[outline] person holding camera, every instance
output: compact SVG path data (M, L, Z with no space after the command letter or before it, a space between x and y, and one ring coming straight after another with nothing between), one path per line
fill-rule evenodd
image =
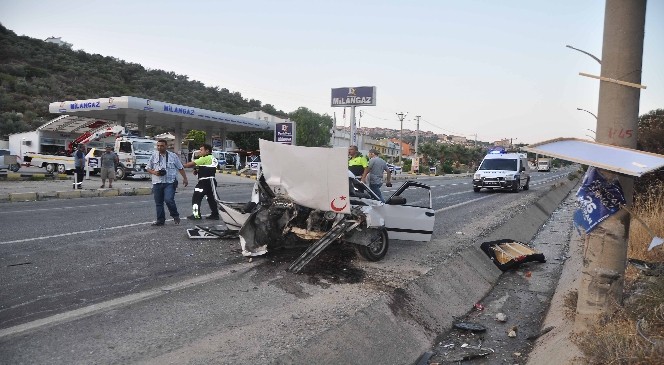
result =
M199 150L198 158L192 161L185 163L183 167L195 167L198 169L193 172L198 175L198 182L194 189L194 193L192 197L192 214L186 218L196 220L202 219L200 212L200 207L204 196L206 197L211 213L206 219L218 220L220 218L215 195L213 187L217 186L215 175L218 165L218 160L212 154L212 146L208 144L203 144Z
M379 156L379 152L375 149L371 149L368 153L369 158L368 166L365 168L361 178L362 182L367 183L367 175L369 175L369 188L384 202L380 188L383 183L383 171L387 172L387 177L386 186L391 188L391 172L388 167L386 162L381 158Z
M165 216L164 203L165 203L176 225L180 223L180 218L175 201L176 177L178 171L183 179L183 185L186 187L188 183L184 168L177 154L167 151L167 142L162 139L157 142L157 149L152 155L146 167L147 172L152 175L153 192L154 200L156 205L157 221L152 224L154 226L163 226L165 223Z

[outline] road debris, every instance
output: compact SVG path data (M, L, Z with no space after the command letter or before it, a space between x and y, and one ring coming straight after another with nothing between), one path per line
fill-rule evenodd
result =
M542 263L547 262L543 254L536 251L524 244L511 239L502 239L494 241L484 242L480 245L481 250L489 257L500 270L505 271L515 268L517 268L523 263L536 261Z
M453 324L454 328L467 331L476 332L484 332L486 331L486 327L480 324L471 322L457 322Z

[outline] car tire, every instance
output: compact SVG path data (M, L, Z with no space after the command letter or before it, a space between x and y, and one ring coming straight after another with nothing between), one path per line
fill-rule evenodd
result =
M477 187L475 187L474 186L473 191L477 193L478 192L480 192L481 188Z
M55 164L47 164L45 168L48 173L52 173L56 171L57 171L57 165Z
M126 177L126 173L123 167L119 166L120 167L117 167L115 171L116 179L117 180L122 180Z
M66 172L66 168L64 164L58 164L57 168L57 172L60 174L65 174Z
M369 261L379 261L384 258L388 250L389 244L388 234L386 229L382 228L383 229L372 229L372 242L367 246L358 246L358 251L362 257Z
M528 176L527 180L526 185L523 186L523 190L525 191L529 190L529 185L530 179Z
M519 191L519 185L520 185L518 180L516 181L514 181L513 184L511 191L515 193L518 193Z
M18 172L20 168L20 164L16 163L18 164L13 164L9 165L9 170L13 172Z

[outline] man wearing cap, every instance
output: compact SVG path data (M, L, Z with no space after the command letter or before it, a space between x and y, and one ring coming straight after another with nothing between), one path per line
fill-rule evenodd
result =
M112 184L115 177L115 169L117 164L119 164L119 158L117 154L113 152L111 146L106 146L104 152L101 157L101 170L100 172L101 176L102 184L99 188L104 188L106 179L110 180L109 181L109 188L112 188Z
M383 172L387 172L387 177L386 186L391 188L391 172L387 166L386 162L378 156L379 152L375 149L370 149L368 155L370 159L367 166L364 170L361 180L366 184L367 182L367 175L369 175L369 188L384 202L381 191L380 189L383 183Z

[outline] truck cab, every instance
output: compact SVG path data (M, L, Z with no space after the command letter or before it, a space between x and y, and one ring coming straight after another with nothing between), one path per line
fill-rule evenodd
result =
M547 158L541 158L537 160L537 171L540 172L546 172L550 171L551 167L551 159Z
M481 188L490 189L494 189L509 190L513 192L518 192L520 188L529 190L530 172L526 154L520 153L508 153L500 151L493 151L485 156L473 177L473 188L474 192L480 192Z
M156 141L151 139L127 136L116 138L115 145L115 150L119 158L119 163L116 169L116 178L119 180L129 177L140 178L148 178L149 175L146 169L147 164L152 154L156 149Z

